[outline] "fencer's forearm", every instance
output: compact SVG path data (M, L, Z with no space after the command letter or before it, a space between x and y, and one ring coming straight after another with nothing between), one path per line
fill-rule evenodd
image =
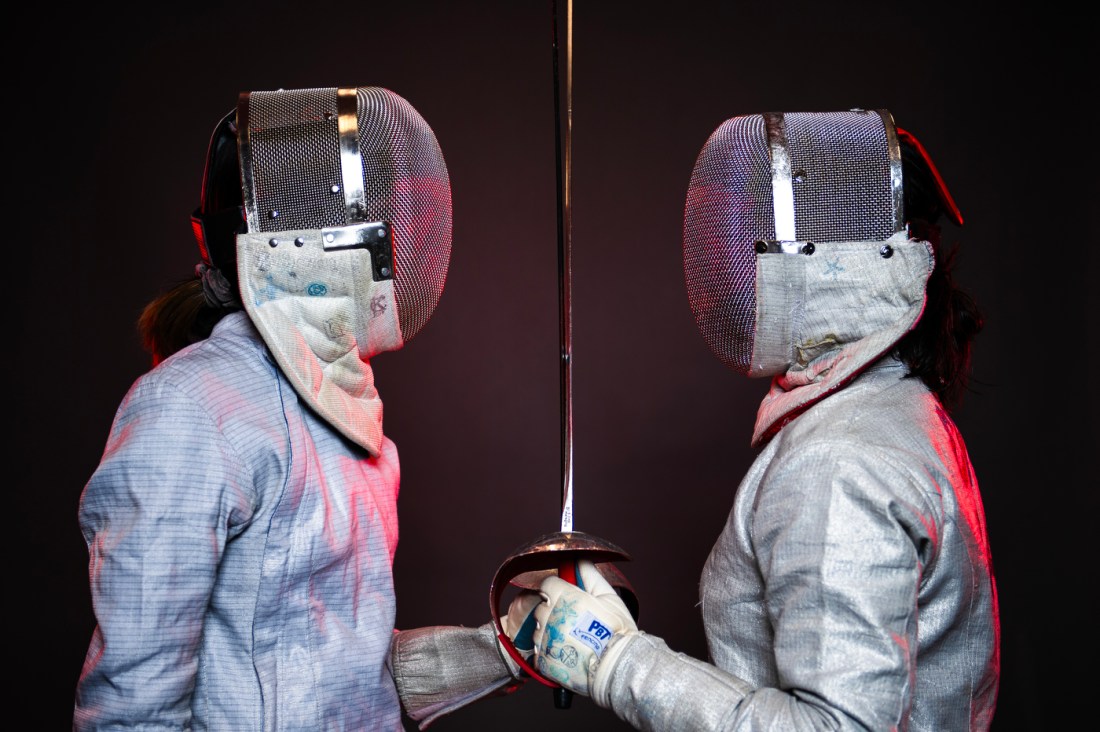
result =
M752 690L748 684L708 664L681 653L672 651L662 639L640 632L616 638L606 653L617 656L604 690L592 697L596 703L611 709L617 716L639 730L670 732L681 730L725 730L730 713ZM613 648L621 642L625 647Z
M667 732L715 732L786 729L795 730L834 730L865 729L836 709L830 709L779 689L755 688L743 680L712 665L670 649L661 638L643 633L634 633L615 640L606 653L611 653L614 643L628 644L616 653L617 658L604 689L593 700L639 730Z
M395 632L391 645L390 663L392 673L402 705L409 717L418 722L420 729L425 729L436 719L504 688L517 680L512 667L502 656L493 623L487 623L479 627L435 626Z

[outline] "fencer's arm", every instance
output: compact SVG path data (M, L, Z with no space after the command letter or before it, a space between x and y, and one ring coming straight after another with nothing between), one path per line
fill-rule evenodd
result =
M641 632L614 637L606 653L617 657L607 677L595 685L592 700L639 730L657 732L760 730L781 728L812 731L865 729L840 713L814 701L776 688L755 688L743 680L712 665L682 653L672 651L661 638Z
M715 666L670 650L662 639L639 632L613 637L596 668L592 699L640 730L857 730L899 728L908 713L916 655L916 590L921 580L921 567L933 562L937 513L917 488L916 479L887 455L864 446L804 445L772 479L774 485L791 485L805 475L815 475L813 500L806 500L800 491L780 490L761 491L753 509L753 549L770 574L762 607L769 615L777 680L767 686L754 685Z
M90 584L97 625L76 691L73 730L156 729L189 729L204 618L229 532L250 520L254 502L249 475L241 475L236 462L225 458L233 453L216 430L196 428L209 420L190 397L164 382L141 381L131 390L117 413L102 460L82 493L79 514L80 526L89 546Z
M611 710L620 718L640 730L721 730L730 728L731 712L754 691L749 684L709 664L670 649L661 638L639 631L613 637L600 664L605 666L606 678L600 678L593 688L592 700L600 706Z
M393 632L389 664L402 706L409 717L418 722L422 731L438 718L485 697L507 692L520 683L520 668L500 647L494 626L491 622L475 628L456 626L433 626Z

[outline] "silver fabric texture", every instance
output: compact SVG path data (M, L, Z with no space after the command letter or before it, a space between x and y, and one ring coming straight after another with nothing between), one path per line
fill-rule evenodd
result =
M988 730L995 707L999 678L999 628L997 599L981 497L963 440L947 414L919 380L905 377L907 367L888 356L793 419L767 444L736 491L731 515L703 570L701 582L702 615L713 665L687 659L651 636L629 638L610 679L610 708L641 730L908 730L912 732Z
M357 87L357 137L363 199L351 219L347 209L341 155L338 89L328 88L250 92L247 96L247 120L241 120L242 181L246 187L246 216L249 233L267 233L346 226L361 221L387 221L393 226L394 285L403 341L410 341L429 320L442 294L449 265L452 243L452 203L449 173L435 134L417 110L402 97L381 87Z
M245 312L223 317L210 337L179 352L136 381L117 411L103 457L80 497L79 520L89 551L90 586L97 623L76 691L73 730L158 729L225 730L402 730L401 709L387 664L396 613L391 564L398 539L396 505L400 475L397 449L387 438L376 458L354 445L305 407L278 369Z
M502 652L493 622L474 628L455 626L436 626L399 631L394 634L391 650L393 676L401 702L409 717L418 722L419 729L426 729L437 719L477 700L496 693L502 693L519 679L519 666Z
M786 158L776 162L769 143L768 120L763 114L729 118L711 134L698 156L689 185L684 216L683 247L685 280L692 312L703 337L717 357L731 369L752 376L770 376L779 371L764 372L752 361L759 317L755 242L778 239L776 216L783 216L788 205L777 201L772 178L778 166L786 171L797 242L882 241L898 232L894 179L890 151L893 127L888 113L856 111L789 113L776 116Z
M602 693L591 697L595 703L610 709L636 729L672 732L736 729L730 722L740 700L749 696L754 690L748 683L711 664L671 650L662 638L641 631L614 637L607 652L617 651L618 655L615 665L606 672L610 676ZM774 729L789 729L778 724Z

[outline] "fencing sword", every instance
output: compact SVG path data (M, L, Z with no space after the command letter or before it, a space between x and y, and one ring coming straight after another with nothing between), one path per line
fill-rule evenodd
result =
M537 590L542 579L553 573L576 585L576 562L581 559L592 560L621 597L636 620L638 613L637 598L628 580L612 562L631 559L625 551L607 540L574 530L572 371L572 311L571 296L572 262L571 221L572 89L572 0L567 0L565 59L565 126L563 134L558 45L559 18L556 0L551 0L552 36L557 194L557 218L560 362L561 478L561 511L559 531L542 535L532 542L516 549L498 569L490 589L490 603L498 638L513 658L527 674L553 689L555 708L566 709L571 705L572 692L540 674L517 651L503 630L500 613L501 598L508 586Z
M572 166L572 0L567 0L566 27L566 121L564 135L564 152L561 125L561 99L557 34L558 28L556 0L551 0L552 14L554 20L552 49L553 63L555 125L555 165L557 184L557 213L560 363L560 389L562 504L560 529L562 533L573 532L572 393L572 308L571 304L572 258L571 188ZM567 579L575 583L575 577Z

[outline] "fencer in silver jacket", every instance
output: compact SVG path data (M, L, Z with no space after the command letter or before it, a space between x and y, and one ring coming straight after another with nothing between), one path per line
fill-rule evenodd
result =
M703 570L700 595L711 665L672 651L660 638L642 633L612 641L624 644L600 701L641 730L986 730L995 706L998 676L997 607L981 500L961 437L939 402L918 379L906 378L906 366L887 355L851 382L790 421L769 441L737 489L731 514Z
M386 664L394 626L395 604L391 566L397 543L398 457L392 442L386 439L378 457L370 457L306 408L275 363L245 312L224 316L208 338L169 359L138 380L119 409L102 461L84 490L79 521L89 544L92 597L98 623L77 692L75 729L400 729L400 707Z
M902 166L911 179L904 199L917 208L919 179L939 196L932 219L954 204L922 147L887 114L854 110L833 114L759 115L729 119L709 140L695 169L685 220L685 263L695 316L716 353L739 372L773 379L758 412L752 443L761 450L744 479L731 491L732 511L702 571L699 596L710 659L688 657L620 617L614 598L595 599L550 579L542 586L550 608L537 612L540 622L561 623L561 597L614 632L601 653L593 653L574 687L640 730L887 730L976 732L990 728L999 682L999 620L992 561L979 486L962 438L940 397L922 377L911 338L923 316L933 344L944 307L946 262L937 263L938 228L910 219L901 231L888 204L880 237L863 229L849 239L835 233L862 224L868 198L890 202ZM800 206L830 195L836 204L815 220ZM840 192L821 190L869 171L880 171ZM783 211L800 214L812 233L786 226ZM538 644L539 662L554 666L553 645ZM793 206L784 206L784 186L794 190ZM940 387L950 374L927 380Z
M89 547L91 589L97 624L77 690L74 729L313 730L402 730L396 675L408 713L418 718L449 712L516 681L490 628L443 627L396 631L392 563L398 540L397 504L400 474L397 449L386 437L376 458L335 431L300 400L245 314L238 311L221 318L210 337L169 358L134 384L119 409L102 460L83 492L78 518Z
M404 99L378 86L247 92L217 126L210 142L201 203L192 220L203 258L194 277L149 303L139 325L155 367L135 381L117 411L102 459L82 492L78 520L88 547L91 597L97 623L75 693L74 730L388 730L403 730L402 713L428 721L518 681L518 667L503 655L492 627L445 626L397 631L392 566L398 539L397 503L401 472L396 447L382 430L382 406L369 358L401 347L428 319L442 288L450 252L450 187L441 153L428 125ZM319 208L308 194L321 192L338 204Z

